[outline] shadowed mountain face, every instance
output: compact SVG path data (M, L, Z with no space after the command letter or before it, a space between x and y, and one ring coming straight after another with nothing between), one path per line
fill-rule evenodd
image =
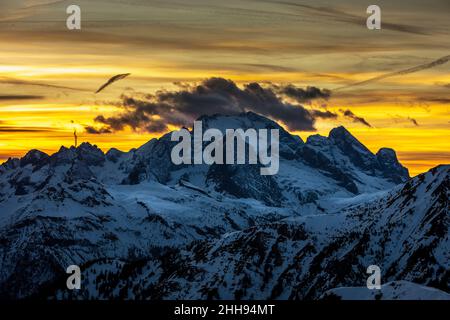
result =
M328 137L312 136L305 142L284 130L274 122L253 112L235 116L202 116L203 129L280 129L280 170L276 176L260 176L258 165L174 165L169 156L174 145L168 133L126 153L113 148L105 154L95 146L85 142L78 147L62 148L51 156L34 149L21 159L11 159L0 167L0 297L19 298L34 296L64 298L75 298L65 289L66 267L72 264L81 265L85 279L77 297L92 298L247 298L316 299L335 287L361 286L366 280L365 267L377 263L390 281L406 280L447 290L449 286L448 211L449 167L443 166L410 180L407 169L400 164L393 150L384 148L374 155L343 127L333 129Z

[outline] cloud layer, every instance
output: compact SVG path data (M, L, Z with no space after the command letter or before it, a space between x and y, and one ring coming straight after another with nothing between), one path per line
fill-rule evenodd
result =
M194 120L203 115L223 114L228 115L237 114L248 111L252 111L284 123L291 131L316 131L314 126L316 118L336 118L337 115L329 111L314 110L306 109L299 102L309 102L315 99L329 99L330 91L312 87L304 89L298 88L291 84L282 86L270 84L264 86L256 82L245 84L242 88L232 81L222 78L209 78L196 85L179 85L178 89L173 91L163 90L139 98L122 95L120 105L124 110L120 115L108 117L102 115L96 116L95 121L105 126L99 129L88 127L87 131L91 133L105 133L122 130L128 127L134 130L141 130L149 132L162 132L168 130L168 125L181 126L190 126Z

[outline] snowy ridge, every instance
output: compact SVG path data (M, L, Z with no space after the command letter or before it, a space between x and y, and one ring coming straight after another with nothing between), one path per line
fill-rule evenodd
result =
M327 291L337 287L360 286L365 282L365 268L371 264L379 264L387 281L405 280L449 291L449 166L440 166L409 181L408 171L398 162L393 150L384 148L374 155L344 128L333 129L329 137L313 136L306 143L284 130L274 122L254 113L245 113L238 116L217 116L202 117L205 128L278 128L280 132L280 170L277 176L260 176L256 167L218 165L176 166L169 160L173 144L169 133L128 152L112 149L106 153L86 142L77 147L63 148L51 156L34 149L21 159L10 159L0 167L0 297L21 298L37 296L42 297L94 299L120 298L127 299L211 298L222 299L318 299ZM74 296L65 290L65 268L71 264L80 265L86 278L82 290Z
M381 286L381 290L370 290L365 287L350 287L336 288L328 291L320 298L323 299L355 300L450 300L450 294L437 289L427 287L405 281L393 281Z

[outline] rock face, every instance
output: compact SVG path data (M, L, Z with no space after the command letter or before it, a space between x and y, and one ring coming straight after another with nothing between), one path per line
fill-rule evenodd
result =
M339 287L359 287L365 284L367 265L378 264L383 271L383 281L405 280L449 292L449 166L441 166L410 180L406 169L399 163L393 150L384 148L374 155L343 127L332 130L329 137L312 136L305 142L284 130L274 122L252 112L235 116L202 116L204 129L280 129L280 170L276 176L261 176L258 165L174 165L169 156L174 145L169 134L128 152L112 149L105 154L95 146L85 142L78 147L62 148L51 157L34 149L21 159L10 159L0 167L0 298L53 297L61 299L82 298L160 299L188 298L247 299L319 299L329 290ZM72 264L81 265L85 279L81 290L74 296L65 290L66 268Z
M48 155L38 150L30 150L24 157L19 160L20 162L20 166L23 167L29 164L33 165L35 167L40 167L48 163L49 157Z
M361 191L358 185L366 180L365 176L374 177L380 177L396 184L406 181L409 177L409 171L399 163L394 150L386 148L380 149L376 156L354 137L348 130L343 127L339 127L331 130L328 138L316 135L308 138L307 145L311 150L304 151L304 154L311 164L319 162L321 167L330 172L337 179L342 181L343 185L350 191L354 193Z
M402 166L399 162L397 158L396 154L394 150L389 148L382 148L377 152L376 156L385 176L393 181L393 182L400 183L404 181L405 177L409 177L409 173L408 169Z
M253 165L215 165L217 164L211 166L208 171L206 181L207 185L213 185L215 191L229 194L238 198L249 198L259 200L270 206L280 206L283 200L283 196L279 186L276 181L272 176L262 176L260 173L260 167Z
M367 170L372 170L374 163L374 155L361 143L353 136L351 134L348 130L341 126L337 128L331 130L329 135L329 139L332 145L336 146L341 152L343 154L347 155L351 163L357 167Z

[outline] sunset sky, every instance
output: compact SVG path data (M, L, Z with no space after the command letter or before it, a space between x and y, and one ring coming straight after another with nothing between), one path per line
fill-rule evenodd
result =
M73 142L73 129L78 129L79 142L88 141L107 151L111 146L128 151L163 133L129 127L103 134L89 134L85 127L102 128L104 124L94 120L97 116L114 117L125 112L123 95L144 100L156 92L177 92L212 77L230 79L242 89L246 83L256 82L263 86L292 86L303 88L311 86L331 91L331 97L302 102L307 110L329 111L338 117L314 119L314 131L292 131L305 139L312 134L327 134L333 127L344 125L374 153L381 147L390 147L396 150L400 160L414 176L438 164L450 163L450 61L419 71L355 85L359 82L385 74L427 64L450 55L450 0L371 1L231 0L226 1L206 0L173 1L169 0L88 0L67 1L45 0L0 0L0 163L11 157L22 156L33 147L52 154L62 145L70 146ZM382 30L369 31L365 24L367 6L377 3L382 9ZM82 12L82 30L69 31L66 27L66 8L71 4L80 5ZM123 73L132 73L128 77L113 84L98 94L93 93L111 77ZM345 114L346 109L352 112L354 118Z

